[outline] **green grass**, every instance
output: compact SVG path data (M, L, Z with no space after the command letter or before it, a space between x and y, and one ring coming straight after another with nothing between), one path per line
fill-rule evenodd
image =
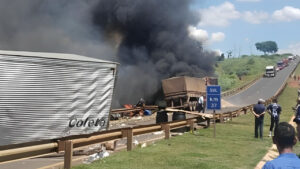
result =
M174 137L167 141L165 140L145 148L137 148L130 152L122 152L115 154L108 158L97 161L90 165L83 165L73 168L78 169L115 168L137 169L141 168L146 169L158 168L159 169L174 169L209 168L213 169L218 168L226 169L239 168L253 168L265 153L270 144L270 139L258 140L253 138L253 128L251 124L249 124L249 118L253 120L252 116L247 115L240 118L232 123L222 124L217 124L217 136L214 140L212 136L213 131L212 128L198 131L193 135L188 133L178 137Z
M89 165L84 164L72 168L77 169L96 169L100 168L119 169L154 169L191 169L195 168L208 169L253 169L266 153L272 143L271 138L267 137L270 125L270 119L269 115L265 115L264 126L264 139L262 140L254 138L254 119L253 114L249 113L236 118L231 121L223 124L217 123L216 128L216 138L213 138L213 127L206 129L197 130L194 135L190 133L186 133L182 136L173 137L169 140L162 140L145 148L136 148L130 152L124 151L113 154L109 157L96 161ZM290 121L293 114L291 107L295 105L295 101L297 96L296 88L287 87L279 98L279 103L282 107L283 111L281 115L280 121ZM300 155L300 142L295 147L295 152ZM300 68L299 66L295 72L300 72Z
M235 58L227 59L223 61L217 63L217 66L215 66L217 76L218 74L219 85L221 86L223 91L224 91L236 88L241 86L261 75L265 72L265 67L268 65L276 65L276 62L284 57L288 57L285 55L278 55L274 54L276 55L260 56L246 56L239 58Z

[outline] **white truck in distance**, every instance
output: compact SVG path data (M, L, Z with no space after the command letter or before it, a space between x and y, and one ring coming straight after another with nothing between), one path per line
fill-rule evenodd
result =
M265 68L266 71L264 76L267 77L275 77L276 75L276 70L275 66L266 66L266 70Z

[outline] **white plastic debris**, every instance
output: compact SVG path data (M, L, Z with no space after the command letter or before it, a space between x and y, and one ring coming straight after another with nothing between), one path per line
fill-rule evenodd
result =
M136 140L134 140L133 143L134 145L138 145L140 143Z
M158 131L153 133L154 135L158 135L163 134L163 131Z
M103 151L98 153L99 154L99 158L104 158L109 156L109 153L107 151Z
M136 117L133 119L140 120L142 119L142 116L137 116L139 117Z
M126 126L126 124L122 123L121 126Z
M107 152L105 147L103 147L101 152L95 153L89 156L88 159L83 162L83 163L87 164L92 163L92 162L101 158L104 158L109 156L110 154Z
M87 164L91 163L96 160L100 158L99 157L98 153L96 153L91 155L90 155L87 160L86 159L83 163Z
M141 148L143 148L147 146L146 142L145 144L144 142L142 145L141 143Z

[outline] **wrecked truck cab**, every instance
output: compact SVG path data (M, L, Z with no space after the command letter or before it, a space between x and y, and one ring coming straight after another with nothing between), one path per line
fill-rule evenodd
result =
M162 84L163 90L167 104L168 107L175 107L187 109L191 111L195 111L197 106L198 101L201 96L203 96L204 100L206 99L206 86L209 85L216 85L217 83L217 78L208 77L202 78L191 77L185 76L182 76L178 77L174 77L162 80Z

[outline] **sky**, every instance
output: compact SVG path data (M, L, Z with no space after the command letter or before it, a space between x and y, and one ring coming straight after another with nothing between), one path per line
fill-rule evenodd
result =
M300 55L300 0L226 0L195 0L191 7L195 12L199 20L198 25L190 25L188 29L190 37L203 43L205 48L218 51L227 55L228 51L232 51L232 54L235 58L245 54L264 54L261 52L256 50L255 44L256 42L271 41L275 41L279 48L278 53L291 53Z

